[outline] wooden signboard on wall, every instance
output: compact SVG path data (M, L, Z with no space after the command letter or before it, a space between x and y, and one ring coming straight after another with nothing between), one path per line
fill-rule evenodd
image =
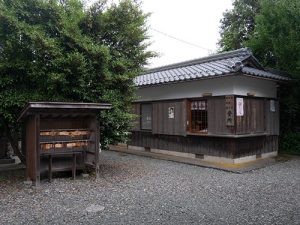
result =
M225 114L226 126L234 126L234 113L235 109L234 96L225 96Z

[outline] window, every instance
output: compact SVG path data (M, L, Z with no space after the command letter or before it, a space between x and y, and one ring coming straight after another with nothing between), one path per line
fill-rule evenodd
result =
M205 100L194 100L190 102L190 115L189 128L190 132L194 132L205 133L207 132L207 101Z
M141 104L141 129L147 130L151 130L152 128L152 104Z

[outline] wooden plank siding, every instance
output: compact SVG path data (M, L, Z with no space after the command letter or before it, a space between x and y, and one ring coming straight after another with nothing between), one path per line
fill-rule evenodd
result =
M263 133L266 131L265 112L265 99L251 98L243 98L244 100L244 115L242 116L236 116L236 134L248 134L259 133Z
M187 99L167 101L158 101L152 102L152 130L146 131L141 131L139 127L133 130L129 145L139 146L148 148L174 151L202 155L206 155L231 158L238 158L253 155L259 155L263 153L278 151L279 119L279 104L275 100L275 112L271 112L270 107L270 99L245 96L242 97L244 101L244 116L235 116L235 126L226 126L225 107L225 95L216 97L198 98L201 99L207 99L208 121L208 136L203 135L199 136L187 132L187 121L189 118L189 104ZM174 119L168 118L168 107L174 107ZM140 103L136 103L133 107L135 112L139 115ZM246 136L258 134L262 136ZM217 135L225 135L223 137ZM239 137L236 135L244 135Z
M259 155L263 153L278 151L278 136L276 135L271 135L269 136L260 136L254 137L236 138L235 141L236 145L234 155L235 158L243 157L251 155Z
M280 130L279 129L279 102L277 101L275 101L275 112L271 112L270 107L270 100L266 100L266 105L265 103L266 111L266 132L271 135L279 135Z
M232 139L209 137L185 136L187 137L181 136L171 135L153 134L150 132L136 132L132 132L130 143L129 141L129 145L139 146L147 148L167 150L180 152L210 155L224 157L232 157L233 155L234 149L227 148Z
M221 96L219 97L208 97L207 100L208 122L208 134L213 135L234 135L257 134L263 133L273 135L279 135L279 106L277 101L275 102L276 112L270 112L270 100L265 98L243 97L244 103L244 116L235 116L235 126L226 126L225 96ZM157 101L152 103L152 133L155 134L178 135L186 136L187 132L187 120L189 120L189 115L188 100L184 99L179 100L169 101ZM132 130L136 131L140 130L140 108L142 103L133 103L133 113L137 115L137 117L133 122L134 126ZM168 118L168 107L174 107L174 119Z
M230 134L234 134L234 127L230 127L226 126L226 122L225 111L226 113L225 106L225 97L223 96L221 97L215 97L209 98L207 99L208 109L208 134L225 134L223 135Z
M53 118L42 118L40 122L40 129L42 130L47 129L45 130L54 129L70 129L87 128L89 125L89 120L85 119L72 118L68 119L64 118L55 118L55 122L52 121L54 121Z
M133 131L131 137L131 139L128 144L134 146L138 146L155 149L159 149L173 151L188 153L192 153L200 155L206 155L222 157L233 158L238 158L246 156L254 155L258 155L264 153L276 151L278 150L278 135L268 136L249 137L237 138L214 137L196 136L187 136L185 137L181 136L169 135L153 134L150 132L137 132Z
M152 133L155 134L178 135L186 136L186 122L187 118L186 113L186 101L184 100L177 100L179 101L174 101L154 102L152 105ZM168 118L168 108L170 107L174 107L174 118Z

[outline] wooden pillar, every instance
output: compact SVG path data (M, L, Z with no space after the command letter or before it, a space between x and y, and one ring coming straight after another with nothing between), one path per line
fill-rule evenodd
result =
M96 117L95 116L95 120L94 122L96 126L95 129L96 129L95 132L95 170L96 180L99 176L99 149L100 145L99 147L100 137L100 125Z
M40 163L39 142L39 125L40 119L39 115L33 115L35 116L30 116L27 118L26 129L26 142L25 140L26 146L26 173L27 179L32 181L36 185L38 185L40 181L40 172L39 167Z
M40 115L38 114L36 114L35 117L36 131L35 129L36 142L35 146L36 150L36 173L35 182L35 186L38 186L40 183Z
M73 154L72 160L73 158L72 169L72 177L75 181L76 177L76 154Z
M26 126L24 122L23 121L22 126L21 135L22 133L21 142L21 151L25 156L25 160L27 160L26 157L26 151L27 153L26 148Z
M49 155L48 162L48 170L49 182L52 182L52 155Z

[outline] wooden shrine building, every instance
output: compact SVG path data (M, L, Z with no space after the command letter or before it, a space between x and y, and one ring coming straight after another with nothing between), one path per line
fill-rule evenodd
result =
M100 135L99 124L97 116L101 110L106 110L111 108L111 104L99 103L76 103L54 102L29 102L22 112L19 118L23 124L23 133L22 146L26 152L26 175L28 180L32 180L37 185L40 181L40 177L44 174L48 175L51 182L52 176L52 172L65 171L72 171L73 178L75 178L77 169L82 169L89 166L94 168L97 176L99 171L99 149Z
M281 83L290 80L288 77L267 71L257 60L248 48L214 55L207 57L148 70L143 74L135 78L138 99L133 103L134 113L138 115L133 128L129 148L186 157L199 158L210 162L240 163L250 161L255 159L276 156L278 151L279 121L279 105L277 97L277 89Z

